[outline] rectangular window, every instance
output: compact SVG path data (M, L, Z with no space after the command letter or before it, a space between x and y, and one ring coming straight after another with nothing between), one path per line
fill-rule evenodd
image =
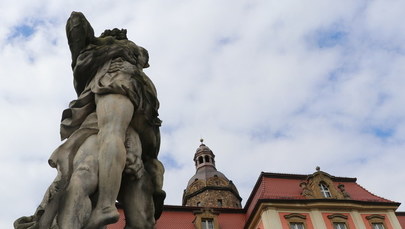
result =
M299 223L293 222L294 223L290 223L290 229L304 229L304 224L303 223Z
M206 219L202 219L202 229L214 229L213 223L213 219L209 219L205 218Z
M372 228L375 229L384 229L384 225L381 223L372 223Z
M218 207L222 207L222 199L218 199L217 202Z
M334 229L347 229L346 224L344 223L338 222L340 223L333 223Z

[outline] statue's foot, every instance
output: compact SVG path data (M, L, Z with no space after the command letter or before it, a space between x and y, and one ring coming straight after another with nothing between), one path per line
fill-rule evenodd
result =
M94 209L86 226L85 229L98 229L101 227L105 225L112 224L117 222L119 218L119 214L117 211L115 207L106 207L102 208L98 208Z

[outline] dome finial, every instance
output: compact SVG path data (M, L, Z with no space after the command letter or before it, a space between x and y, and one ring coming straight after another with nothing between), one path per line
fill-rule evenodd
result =
M203 144L204 139L202 138L200 138L201 145L202 144Z

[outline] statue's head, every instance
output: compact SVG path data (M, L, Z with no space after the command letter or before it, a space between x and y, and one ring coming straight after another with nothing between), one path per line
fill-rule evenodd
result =
M118 40L122 40L126 39L127 41L127 30L125 29L121 29L115 28L111 30L107 29L100 35L100 38L105 38L103 37L111 36Z
M67 22L66 26L66 30L68 37L68 39L71 39L71 34L73 29L79 30L78 33L79 32L86 35L85 38L86 36L87 41L90 41L94 36L94 31L90 24L86 18L81 12L77 12L73 11ZM79 24L80 25L79 29L78 28ZM74 33L73 36L75 35Z

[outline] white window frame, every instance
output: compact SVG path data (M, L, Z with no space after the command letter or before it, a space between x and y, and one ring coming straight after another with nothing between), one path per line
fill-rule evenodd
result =
M322 194L325 198L331 198L332 196L330 191L327 186L324 182L322 182L319 184L320 190Z
M305 227L304 223L300 222L290 222L290 229L305 229Z
M333 222L333 228L336 229L347 229L346 223L342 222Z
M382 223L376 222L378 223L372 223L372 229L385 229L384 224Z
M214 229L214 220L210 218L202 218L201 221L201 228L204 229Z

